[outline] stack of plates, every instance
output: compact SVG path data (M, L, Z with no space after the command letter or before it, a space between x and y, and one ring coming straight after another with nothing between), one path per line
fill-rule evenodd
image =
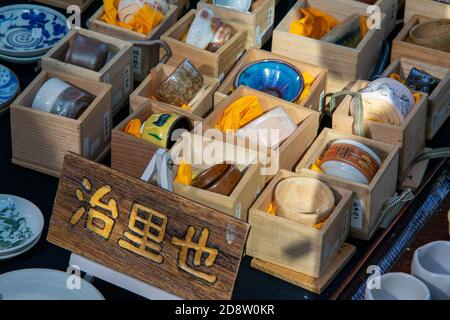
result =
M42 232L44 224L44 220L41 212L37 206L25 199L10 195L0 194L0 261L12 258L21 254L32 248L38 241Z
M17 95L19 91L19 82L17 76L11 70L4 66L0 64L0 114L8 108L8 107Z
M67 34L70 29L70 24L65 16L54 10L43 6L25 4L23 5L13 5L0 8L0 60L22 64L36 62L60 40Z
M73 277L73 275L60 271L48 269L24 269L6 273L0 276L0 300L105 300L102 295L93 285L81 278L78 278L79 281L74 281L68 277ZM73 285L77 282L77 286Z

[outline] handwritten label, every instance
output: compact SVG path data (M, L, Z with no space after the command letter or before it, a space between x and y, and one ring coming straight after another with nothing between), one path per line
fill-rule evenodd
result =
M142 55L141 48L139 47L134 46L133 49L133 67L134 73L139 74L141 74L142 70L142 64L141 59Z
M110 113L111 112L106 112L104 115L104 122L103 120L104 126L103 124L104 130L104 141L109 141L111 133Z
M269 9L268 14L268 24L269 28L273 26L274 24L275 16L274 11L275 13L275 7L273 6Z
M235 211L235 216L237 219L241 219L241 203L239 203L236 208Z
M124 68L123 73L123 85L125 93L127 94L131 92L132 85L131 82L131 67L132 66L128 65Z
M319 98L319 112L322 112L324 106L325 100L325 91L322 91Z
M362 229L363 223L363 204L361 200L357 198L354 198L352 202L352 212L351 223L351 227L357 229Z

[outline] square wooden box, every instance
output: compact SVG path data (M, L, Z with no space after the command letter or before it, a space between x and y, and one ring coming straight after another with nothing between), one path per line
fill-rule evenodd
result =
M69 6L74 5L80 7L82 13L83 12L95 1L93 0L34 0L34 1L63 9L66 10Z
M66 152L72 152L92 160L99 161L109 152L112 120L111 113L111 85L70 75L63 73L42 71L16 99L11 106L12 163L57 177L61 171ZM35 96L43 84L52 77L57 78L82 89L92 94L96 97L92 103L82 114L78 119L72 119L30 108Z
M186 133L171 150L174 159L178 154L183 158L187 157L190 161L196 163L192 166L200 172L214 164L226 162L229 163L234 163L242 170L248 168L235 188L229 196L222 195L208 191L174 182L174 189L175 193L189 199L244 221L248 221L248 211L264 187L265 183L264 176L261 175L258 159L260 156L256 151L231 144L217 139L213 141L211 138L195 134ZM211 149L215 151L215 155L223 155L223 158L219 158L213 162L208 159L208 155L212 154ZM178 152L183 145L188 147L182 150L188 153ZM228 152L231 148L235 152Z
M374 140L343 133L337 132L329 128L325 128L314 142L300 162L296 169L297 173L305 171L313 177L316 177L334 186L338 186L352 191L356 194L352 204L351 235L356 238L366 240L370 239L377 229L382 217L381 215L384 204L387 200L395 194L396 187L399 155L399 147ZM350 139L364 144L370 148L380 156L383 162L377 173L375 175L369 185L361 184L323 173L319 173L309 169L321 156L327 149L329 143L338 139Z
M182 109L171 108L167 108L168 104L162 104L156 101L150 101L149 103L133 112L112 130L111 153L111 167L132 177L140 179L149 162L160 147L150 142L132 135L124 132L124 130L130 120L139 118L143 123L148 117L154 113L172 113L188 117L191 121L193 126L198 119L193 117L190 114L178 112Z
M386 18L385 17L384 25L382 25L382 30L384 34L385 40L391 33L395 29L399 7L399 0L373 0L374 5L380 7L381 13L385 14ZM371 5L361 0L345 0L361 6L366 9ZM373 10L369 12L373 15Z
M405 173L417 155L422 152L425 146L425 135L427 107L427 94L421 94L421 98L411 110L401 126L371 121L367 121L368 131L368 138L399 146L400 150L398 178L400 182L403 181ZM332 118L332 127L334 131L351 134L353 126L353 118L350 114L350 110L352 98L350 96L346 96L334 112ZM355 83L351 90L355 92L366 87L369 82L361 80Z
M445 122L450 114L450 69L432 65L422 62L405 58L395 59L388 68L384 71L383 76L389 77L393 73L399 74L402 80L406 80L412 68L415 67L426 72L441 80L438 85L428 97L428 104L426 124L426 139L432 139L436 133Z
M298 127L287 139L283 141L277 150L280 159L271 159L277 161L279 169L292 170L300 157L314 140L318 132L320 114L316 111L304 108L272 96L241 85L233 93L218 104L210 115L204 120L203 125L205 129L212 128L219 122L223 115L224 110L236 100L244 96L256 96L264 112L279 106L282 106L289 115L293 121L297 123ZM249 148L262 152L267 149L262 146L253 145L249 143ZM245 140L240 138L236 137L240 145L247 145ZM274 175L269 175L268 179ZM269 152L273 151L269 149Z
M316 79L311 86L310 91L310 95L301 99L298 103L300 106L317 111L321 112L323 105L323 99L325 96L327 81L327 71L318 67L278 55L264 50L256 49L249 49L238 62L216 91L215 96L214 103L217 104L229 95L233 87L235 79L239 72L247 65L258 60L273 59L280 60L289 63L295 67L301 72L307 72Z
M273 30L275 15L275 0L254 0L252 6L252 11L246 12L213 5L211 0L200 0L197 4L197 9L199 10L205 7L210 8L220 16L223 21L233 26L237 29L247 29L247 35L246 48L260 48L271 38Z
M158 64L131 95L130 98L130 111L133 112L144 105L148 105L152 100L151 98L162 82L166 80L175 70L175 67L168 65ZM192 105L190 109L186 111L176 106L172 106L168 105L168 108L175 108L181 112L185 112L199 117L199 119L211 111L213 104L214 93L219 85L218 79L205 76L203 76L204 80L204 86L199 94L199 97L193 98L196 100Z
M134 41L139 41L158 40L165 31L177 21L177 6L171 5L169 11L166 15L164 20L147 35L103 22L101 18L104 13L103 6L88 20L87 25L91 30L120 39L133 42ZM135 74L135 81L142 81L147 75L152 67L156 66L159 62L159 46L133 45L133 56L134 66L133 70Z
M274 199L275 189L279 182L288 177L309 177L308 172L294 173L285 170L281 170L267 186L250 209L249 220L251 227L246 249L247 255L317 278L321 277L344 243L349 234L352 200L353 196L352 192L336 186L330 185L336 200L336 206L320 230L282 217L269 214L266 210Z
M184 59L188 58L197 68L203 75L223 80L224 78L232 68L236 62L241 57L245 50L246 35L247 31L234 29L231 38L215 53L187 44L182 41L183 36L187 33L195 17L196 10L191 10L181 19L161 36L161 39L169 45L173 54L167 64L174 66L178 66Z
M84 29L74 29L46 54L42 59L42 69L45 71L53 71L81 77L100 82L108 83L112 85L112 111L114 116L123 107L128 103L128 98L134 87L133 61L132 44L126 41L103 35L103 34ZM118 49L112 59L98 71L94 71L64 62L67 50L69 49L70 41L78 34L101 41Z
M394 40L392 46L391 61L404 57L443 67L450 68L450 53L422 46L408 42L410 30L416 25L420 23L429 21L433 19L420 15L413 15L405 24L403 28Z
M405 11L404 16L406 21L410 20L411 17L416 14L425 16L436 19L439 18L450 18L450 5L432 0L405 0Z
M329 75L336 79L346 80L369 79L369 78L377 63L382 47L383 34L382 30L371 29L355 49L325 42L311 38L297 35L289 33L290 23L301 18L299 8L304 7L314 7L342 21L352 14L357 13L363 16L369 16L364 8L357 4L340 0L328 1L330 0L299 0L291 9L286 16L275 29L273 33L272 52L294 59L315 65L329 70ZM382 26L386 15L382 13Z

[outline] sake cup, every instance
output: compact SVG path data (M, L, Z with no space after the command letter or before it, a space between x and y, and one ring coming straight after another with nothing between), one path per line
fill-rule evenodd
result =
M179 115L173 114L159 113L155 113L150 116L141 126L141 135L143 139L161 147L169 149L174 145L178 136L182 134L176 130L180 129L184 129L189 131L192 129L192 125L188 118Z
M32 104L32 108L46 112L51 112L54 105L56 101L65 90L71 87L71 85L59 79L55 78L51 78L44 83L37 93L34 99Z
M435 241L421 247L416 250L414 254L411 269L411 273L423 281L428 287L431 293L431 298L438 300L450 300L450 241Z
M365 300L430 300L430 292L426 285L419 279L411 275L404 273L387 273L377 278L370 277L366 285L365 296Z

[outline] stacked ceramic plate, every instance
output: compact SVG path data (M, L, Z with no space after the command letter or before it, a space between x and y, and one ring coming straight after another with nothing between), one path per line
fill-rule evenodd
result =
M22 5L13 5L0 8L0 60L16 63L31 63L37 61L59 41L69 32L70 24L65 16L54 10L43 6L24 4Z
M105 300L102 295L93 285L81 278L72 279L73 275L60 271L48 269L24 269L6 273L0 275L0 300Z
M0 64L0 114L7 109L19 92L19 81L16 75L11 70L4 66Z
M37 206L25 199L16 196L0 194L0 261L12 258L21 254L32 248L38 241L42 232L44 224L44 220L41 212Z

